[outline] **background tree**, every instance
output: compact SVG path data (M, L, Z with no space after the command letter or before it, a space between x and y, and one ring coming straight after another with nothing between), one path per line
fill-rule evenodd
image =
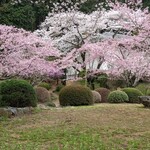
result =
M0 3L0 24L13 25L20 28L24 28L24 29L33 31L37 29L41 23L42 22L43 22L45 18L48 14L48 12L50 12L53 10L54 4L58 3L59 4L65 1L59 0L20 0L1 0ZM96 10L99 5L98 4L102 2L104 2L103 7L106 7L106 3L105 0L69 0L71 1L73 5L77 3L80 11L86 13L90 13ZM150 1L148 0L143 0L143 6L146 7L150 7ZM67 5L66 9L72 7L72 5L68 4L70 5ZM127 0L119 0L123 2L127 2Z

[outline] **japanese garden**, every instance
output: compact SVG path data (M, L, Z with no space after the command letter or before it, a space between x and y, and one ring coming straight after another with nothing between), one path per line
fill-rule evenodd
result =
M0 5L0 150L150 150L150 0L1 0Z

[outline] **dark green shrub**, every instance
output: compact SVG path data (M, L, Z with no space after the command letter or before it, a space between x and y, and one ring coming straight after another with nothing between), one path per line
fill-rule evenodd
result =
M129 101L129 97L128 96L125 92L118 90L111 92L110 93L108 96L108 102L113 103L119 103L128 102Z
M93 97L92 93L90 89L86 87L77 85L78 86L72 85L64 87L60 92L59 97L59 99L60 105L65 106L76 106L85 105L89 105L93 104Z
M146 95L150 96L150 83L140 83L136 86L136 90L137 89L143 93L145 95Z
M98 76L97 81L98 82L100 87L107 88L108 86L107 87L107 82L108 78L106 74L101 74L103 75Z
M48 90L52 89L51 88L51 85L50 84L45 82L42 82L37 85L40 87L42 87Z
M93 102L96 103L100 103L101 101L101 94L100 96L99 92L95 91L92 91L93 97Z
M123 91L128 95L129 99L129 103L139 103L139 96L143 96L143 93L137 89L135 88L125 88L121 90Z
M38 102L41 102L42 103L50 101L50 94L48 90L42 87L36 87L34 88L37 98Z
M0 83L0 93L1 97L0 102L0 106L4 106L19 107L33 106L34 108L37 104L37 100L35 92L32 86L26 81L22 80L17 80L13 79L11 80L7 80Z
M110 78L107 82L107 84L110 90L111 89L116 90L118 87L123 88L127 87L126 86L126 84L124 80L117 79L119 80L115 79L117 80L111 79Z
M101 96L101 101L102 103L107 102L108 102L108 99L107 99L110 92L110 90L106 88L99 88L94 91L100 92L99 93Z

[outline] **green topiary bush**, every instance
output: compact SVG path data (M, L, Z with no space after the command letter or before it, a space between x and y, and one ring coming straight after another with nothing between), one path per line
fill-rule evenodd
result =
M96 103L100 103L101 101L101 95L96 91L92 91L93 97L93 102Z
M150 96L150 89L148 89L146 93L147 96Z
M139 96L143 96L143 93L137 89L135 88L125 88L121 90L123 91L128 95L129 99L129 103L139 103Z
M137 89L143 93L145 95L150 96L150 83L140 83L136 86L136 90Z
M69 85L71 86L67 86L65 87L60 91L59 98L60 105L65 106L76 106L85 105L89 105L93 104L93 97L92 93L90 89L86 87L78 85L77 86L73 85Z
M1 97L0 102L0 106L4 106L19 107L24 107L31 106L35 107L37 104L37 100L35 92L32 86L26 81L22 80L17 80L13 79L11 80L7 80L0 83L0 93Z
M34 91L35 90L38 102L41 102L42 103L50 101L50 94L48 90L42 87L34 87Z
M48 90L52 89L51 88L51 85L50 84L45 82L42 82L37 85L40 87L42 87Z
M113 103L119 103L128 102L129 101L129 97L128 96L125 92L118 90L111 92L110 93L108 96L108 102Z
M108 102L108 96L110 92L110 90L106 88L99 88L94 91L97 91L101 96L101 102L103 103Z

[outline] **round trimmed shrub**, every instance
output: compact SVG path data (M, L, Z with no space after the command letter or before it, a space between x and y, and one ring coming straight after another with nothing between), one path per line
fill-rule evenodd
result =
M101 95L101 102L103 103L108 102L108 96L110 92L110 90L106 88L99 88L95 90Z
M92 91L93 97L93 102L96 103L100 103L101 101L101 95L96 91Z
M145 95L150 96L150 83L140 83L136 86L136 90L137 89L143 93Z
M108 96L108 102L113 103L119 103L128 102L129 101L129 97L128 96L125 92L118 90L111 92L110 93Z
M121 90L123 91L128 95L129 99L129 103L139 103L140 102L139 97L139 96L143 96L143 93L137 89L135 88L125 88Z
M73 85L69 85L71 86L67 86L65 87L60 91L59 98L60 105L65 106L76 106L85 105L89 105L93 104L93 96L91 90L89 88L78 85L77 86Z
M148 89L146 93L147 96L150 96L150 89Z
M50 94L48 90L42 87L36 87L34 88L37 98L38 102L41 102L42 103L50 101Z
M38 84L38 87L42 87L48 90L52 89L51 88L51 85L50 84L45 82L42 82Z
M27 81L23 80L17 80L13 79L11 80L7 80L0 83L0 93L1 97L0 102L0 106L4 106L19 107L24 107L31 106L35 107L37 104L37 98L35 92L33 88Z

